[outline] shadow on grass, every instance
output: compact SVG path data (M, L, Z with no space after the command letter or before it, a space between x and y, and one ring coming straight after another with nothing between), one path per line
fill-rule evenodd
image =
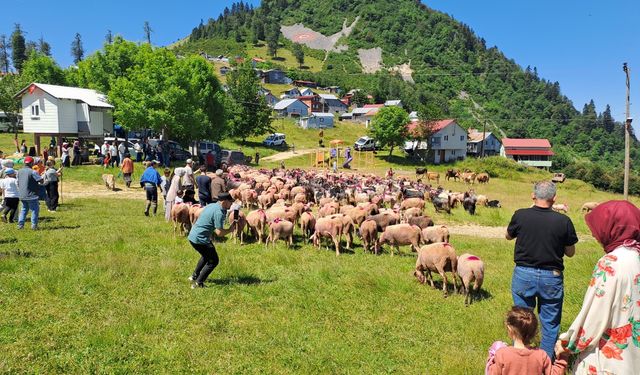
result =
M222 279L218 279L210 280L210 283L217 285L254 285L267 284L271 283L275 281L274 279L262 279L254 276L248 275L242 275L240 276L230 277Z
M413 159L396 155L389 156L387 152L381 151L377 153L377 157L383 160L388 163L401 166L422 166L426 165L426 164L417 159Z
M67 230L76 229L80 228L80 225L76 225L72 226L68 225L55 225L53 226L43 227L42 230Z
M0 239L0 245L5 244L16 243L18 240L15 238L9 238L7 239Z
M42 254L37 254L30 251L23 251L19 249L15 249L17 250L13 250L4 252L0 252L0 259L7 258L15 257L16 258L42 258L46 256Z
M486 300L489 300L493 298L492 294L488 291L481 288L477 293L472 293L472 303L479 302ZM451 282L450 274L447 275L448 284L447 286L448 296L457 295L463 295L462 289L458 280L458 292L456 293L453 292L453 285ZM428 280L424 285L420 284L419 285L435 290L442 292L442 288L443 282L441 279L437 280L434 279L434 287L432 289Z

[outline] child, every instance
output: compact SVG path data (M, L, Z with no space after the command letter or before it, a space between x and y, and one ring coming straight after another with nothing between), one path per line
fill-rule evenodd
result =
M530 374L561 375L565 373L568 354L561 349L555 351L558 358L554 364L543 349L529 347L537 334L538 322L533 310L529 308L515 306L507 313L506 324L508 334L513 342L513 346L504 346L496 350L494 355L490 354L486 368L486 375ZM494 343L492 349L498 347L501 343Z
M0 190L2 190L4 199L3 201L2 220L3 222L7 222L7 215L9 215L8 221L12 223L14 222L15 214L18 207L19 199L16 175L14 168L7 168L5 171L5 177L0 180Z

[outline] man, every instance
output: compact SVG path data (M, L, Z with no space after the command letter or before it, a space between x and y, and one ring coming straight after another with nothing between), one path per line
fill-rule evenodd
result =
M191 190L195 191L195 181L193 171L193 160L191 159L187 159L186 164L184 168L185 172L185 174L182 180L182 185L184 190Z
M37 230L39 214L39 198L40 182L42 181L42 177L33 169L34 158L27 156L24 160L24 167L19 170L17 174L17 180L19 197L22 204L22 209L19 215L18 224L18 229L23 229L28 211L32 210L31 219L31 230Z
M118 152L117 147L117 142L112 142L109 147L110 159L109 165L110 167L119 166Z
M188 238L191 245L201 256L192 275L188 279L193 282L192 288L203 288L205 282L210 274L219 263L218 255L210 237L214 234L218 237L223 237L235 230L235 222L227 229L223 228L227 210L231 207L233 202L231 196L227 193L223 193L218 196L219 201L215 204L211 204L205 207L190 232Z
M219 169L215 171L215 175L211 180L211 190L210 188L211 200L213 202L217 202L219 195L227 192L226 183L222 177L223 173L223 169Z
M109 145L107 141L105 141L103 145L101 147L101 153L103 157L105 157L109 151ZM63 142L63 146L66 145L68 145L69 144L65 142L64 144ZM64 155L64 152L63 153Z
M145 216L149 216L150 212L150 208L152 208L154 217L157 212L157 205L158 197L157 188L162 183L161 178L159 174L155 168L157 161L151 161L141 177L140 182L141 187L145 189L146 193L146 197Z
M551 208L556 199L556 186L552 182L544 181L536 184L532 196L534 204L531 208L521 209L515 212L507 229L506 240L516 239L514 258L516 266L512 278L512 296L515 305L534 309L537 303L541 326L542 338L540 346L553 360L554 348L559 332L563 301L563 256L572 257L575 253L575 244L578 240L573 224L569 217L555 212Z
M51 159L47 161L43 180L43 184L46 190L46 199L45 201L49 212L57 212L58 203L59 195L58 190L59 176L61 176L61 170L55 169L55 161L52 156Z
M134 150L136 154L136 162L142 162L142 154L143 152L142 147L139 142L140 141L136 141L134 145Z
M117 165L121 167L125 157L125 153L128 153L128 150L124 142L120 142L118 146L118 158L119 164Z
M207 170L207 165L201 165L199 169L200 175L196 178L196 182L198 187L198 195L199 201L201 206L204 207L211 202L211 178L206 174Z

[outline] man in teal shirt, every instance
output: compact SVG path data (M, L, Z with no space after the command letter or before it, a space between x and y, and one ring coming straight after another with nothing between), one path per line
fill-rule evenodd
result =
M189 280L193 282L192 288L199 288L204 287L204 283L210 274L220 262L215 248L210 238L214 234L219 237L223 237L232 232L235 228L235 223L231 225L229 229L223 228L227 210L231 207L233 201L231 197L228 193L221 193L218 197L218 203L207 205L203 210L200 216L192 228L189 234L188 239L192 246L201 256L192 275Z

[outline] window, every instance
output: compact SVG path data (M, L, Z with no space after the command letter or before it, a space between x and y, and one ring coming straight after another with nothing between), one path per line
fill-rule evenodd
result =
M460 137L460 141L464 141L464 135L461 135Z
M31 116L34 117L39 117L39 105L32 105L31 108Z
M445 135L444 137L444 141L448 141L448 135Z
M456 155L456 150L452 150L452 155L456 156L454 155Z
M324 118L321 117L320 120L321 124L322 123L324 122Z

